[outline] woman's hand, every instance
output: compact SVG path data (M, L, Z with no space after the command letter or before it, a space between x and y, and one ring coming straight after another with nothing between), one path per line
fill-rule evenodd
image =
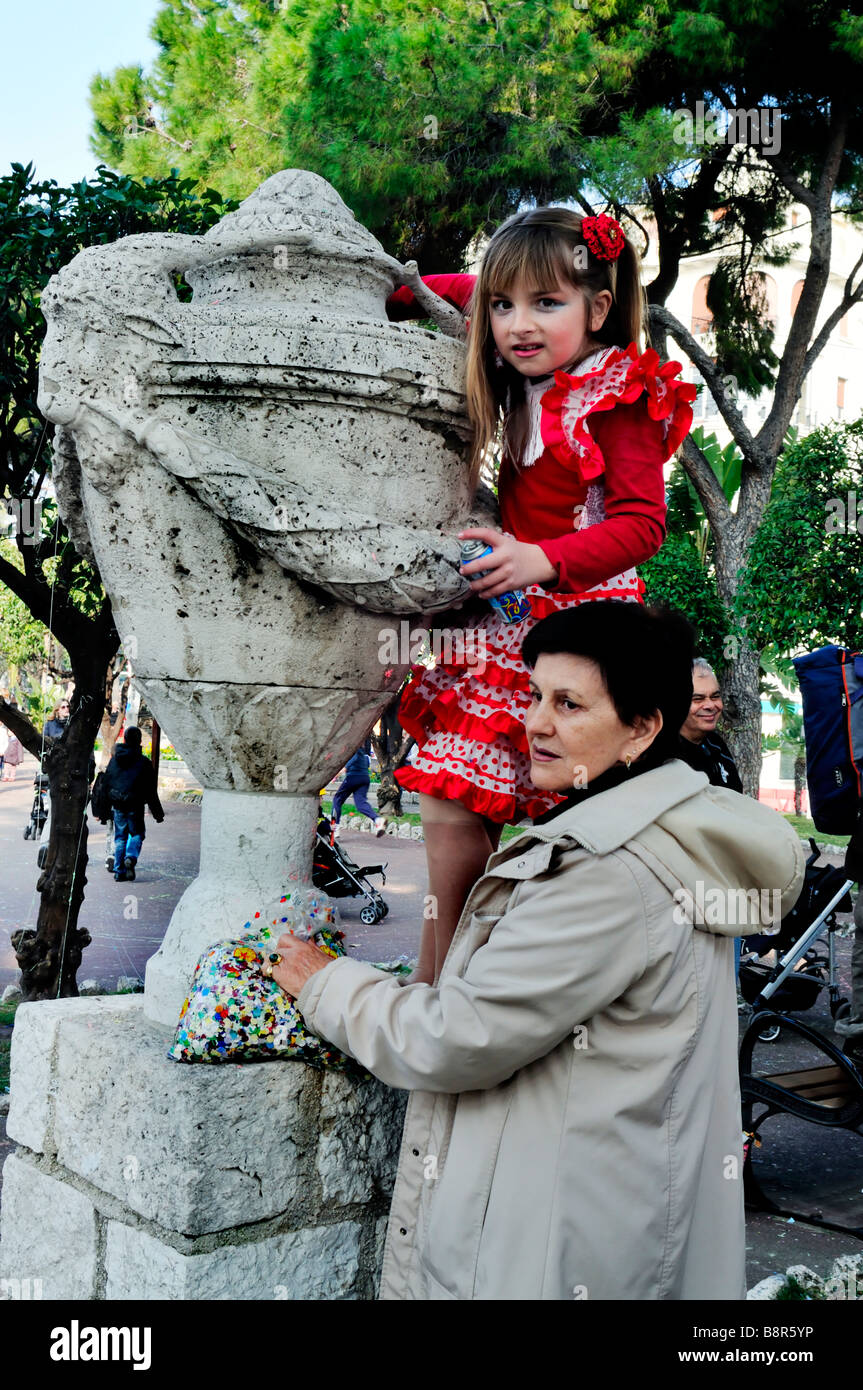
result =
M558 579L558 571L547 558L539 545L517 541L513 537L491 528L470 528L459 533L459 539L478 539L493 547L491 555L484 556L460 568L460 572L470 580L473 591L486 600L513 590L523 589L531 584L545 584ZM480 579L473 578L478 571L490 571Z
M265 962L264 971L268 976L272 967L272 976L286 993L296 998L309 978L330 964L333 958L308 941L301 940L289 933L285 933L279 939L273 951L281 956L281 963Z

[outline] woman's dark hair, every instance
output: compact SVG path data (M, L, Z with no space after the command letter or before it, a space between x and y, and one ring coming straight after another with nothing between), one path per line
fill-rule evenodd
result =
M571 654L591 659L597 666L620 721L630 727L638 716L647 717L659 710L664 725L650 746L633 764L633 771L646 771L677 755L679 731L689 712L693 692L692 665L695 648L695 633L683 614L662 606L646 608L638 603L615 599L589 601L552 614L539 622L528 634L522 645L522 657L532 670L541 654Z
M128 746L134 746L140 748L142 741L142 737L140 728L136 726L131 726L124 732L124 743Z

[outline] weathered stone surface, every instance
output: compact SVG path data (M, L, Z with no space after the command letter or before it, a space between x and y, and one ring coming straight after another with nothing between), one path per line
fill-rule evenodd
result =
M296 169L276 175L204 237L148 233L82 251L46 286L41 303L49 325L42 353L39 406L56 428L53 474L61 509L79 550L96 558L140 692L204 789L200 876L179 903L158 956L148 967L144 1023L138 999L59 1001L58 1009L16 1024L9 1133L126 1204L129 1221L112 1221L109 1297L257 1297L273 1266L264 1245L281 1240L284 1298L352 1297L360 1227L352 1221L316 1230L321 1194L342 1206L387 1187L404 1097L326 1077L323 1135L317 1129L321 1077L296 1063L189 1068L167 1061L161 1024L174 1027L196 959L208 944L240 931L252 912L309 880L316 796L390 703L410 662L383 658L384 625L401 615L442 612L470 592L459 572L457 532L468 522L497 523L485 501L469 514L463 345L452 310L428 300L444 334L387 322L385 299L398 282L416 276L393 262L324 180ZM188 1256L134 1225L133 1212L176 1233L200 1236L286 1214L297 1232ZM178 271L194 286L192 303L180 303L174 287ZM30 1219L12 1238L13 1249L30 1233Z
M751 1289L747 1291L746 1297L747 1301L774 1301L778 1293L786 1284L786 1275L775 1273L764 1278Z
M88 1032L100 1024L108 1009L122 1018L130 1008L140 1012L140 1001L131 996L108 999L103 997L53 1000L21 1004L17 1010L11 1050L10 1082L11 1102L7 1125L8 1138L37 1152L52 1155L55 1150L52 1119L57 1038L61 1023L68 1020L80 1021Z
M856 1301L863 1301L863 1252L838 1257L833 1264L827 1278L824 1282L824 1296L829 1300Z
M351 1222L300 1230L255 1241L226 1245L210 1253L187 1255L159 1241L147 1232L110 1221L106 1239L107 1300L193 1299L256 1300L335 1300L352 1297L358 1273L359 1224Z
M82 251L50 281L41 300L49 326L42 353L39 406L57 427L55 480L61 509L80 548L95 555L140 690L206 792L261 794L268 806L280 792L295 802L316 794L353 751L398 690L409 663L382 657L386 619L443 610L467 597L456 533L468 520L494 522L486 501L470 507L466 462L470 432L464 409L464 347L451 306L429 297L443 334L388 322L384 301L398 282L417 277L387 256L326 181L304 170L277 173L203 237L147 233ZM187 936L193 917L212 928L207 945L225 931L209 887L179 905L160 964L147 974L148 1014L171 1024L202 943ZM274 818L270 843L300 850L308 872L311 850L302 813ZM225 900L232 903L239 840L220 858ZM178 301L172 278L184 271L195 291L191 304ZM180 981L171 995L163 977L169 968ZM252 850L266 859L266 840L252 838Z
M156 1022L175 1028L199 955L215 941L243 936L244 924L286 892L308 882L307 846L312 844L317 818L318 797L230 794L208 790L202 804L200 867L198 877L189 885L173 912L170 928L157 953L147 962L145 1012ZM256 936L257 926L249 929Z
M126 1011L103 1015L98 1024L71 1016L58 1026L53 1082L54 1132L58 1162L99 1189L122 1200L133 1211L169 1229L192 1236L290 1212L305 1212L309 1206L308 1178L313 1166L318 1075L306 1065L288 1061L238 1065L182 1064L166 1058L170 1035L142 1017L142 995L131 995L111 1003L126 1003Z
M0 1298L39 1298L47 1300L85 1300L95 1298L98 1269L97 1217L92 1203L76 1189L43 1173L24 1157L13 1153L7 1158L3 1168L3 1198L0 1213Z
M338 1073L326 1073L323 1080L320 1115L320 1134L317 1151L317 1166L325 1200L341 1205L368 1201L375 1191L391 1193L401 1137L408 1092L391 1089L376 1081L354 1084Z
M124 975L117 978L116 987L117 991L125 991L140 992L143 988L143 982L139 976L131 975Z

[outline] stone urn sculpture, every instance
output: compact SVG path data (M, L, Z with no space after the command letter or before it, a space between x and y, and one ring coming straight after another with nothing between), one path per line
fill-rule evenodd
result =
M385 635L398 616L436 613L466 597L455 534L469 519L463 379L464 355L459 316L384 252L325 180L302 170L276 174L204 236L147 233L83 251L50 282L41 302L49 326L42 357L40 408L57 425L55 478L60 507L76 545L97 560L139 688L204 788L200 872L176 908L162 947L147 966L147 1016L168 1026L176 1021L195 961L205 946L239 928L253 907L309 880L318 793L378 719L404 678L409 657L394 665ZM404 280L412 282L446 332L388 322L384 300ZM175 279L181 272L194 289L191 303L178 299Z
M42 359L40 406L57 427L54 474L60 506L75 544L97 560L139 688L204 787L200 873L177 906L160 952L148 963L146 996L57 999L21 1005L15 1020L7 1135L18 1147L5 1159L0 1217L0 1294L34 1285L45 1299L367 1299L375 1295L405 1093L290 1061L223 1066L183 1065L165 1055L195 961L206 945L239 931L252 910L309 881L318 792L393 698L410 658L392 661L392 631L404 616L431 615L458 603L469 589L458 573L457 531L470 519L494 521L493 512L469 512L460 317L383 251L324 180L299 170L277 174L205 236L143 235L83 251L49 284L42 301L49 328ZM385 297L405 278L452 336L386 320ZM176 295L179 272L194 288L189 304Z

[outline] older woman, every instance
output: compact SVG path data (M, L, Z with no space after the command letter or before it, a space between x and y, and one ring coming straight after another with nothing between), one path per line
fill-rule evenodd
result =
M437 984L405 986L356 959L329 960L310 944L283 936L275 977L297 1000L310 1027L351 1054L385 1083L411 1091L388 1230L380 1297L392 1299L741 1299L745 1293L741 1134L731 937L748 929L737 913L717 911L717 901L739 905L739 889L773 892L784 913L802 888L803 857L796 835L778 814L737 793L714 787L673 755L691 697L691 633L683 620L620 601L594 602L550 617L530 631L522 651L533 674L527 732L535 784L565 794L565 801L492 857L467 902Z

